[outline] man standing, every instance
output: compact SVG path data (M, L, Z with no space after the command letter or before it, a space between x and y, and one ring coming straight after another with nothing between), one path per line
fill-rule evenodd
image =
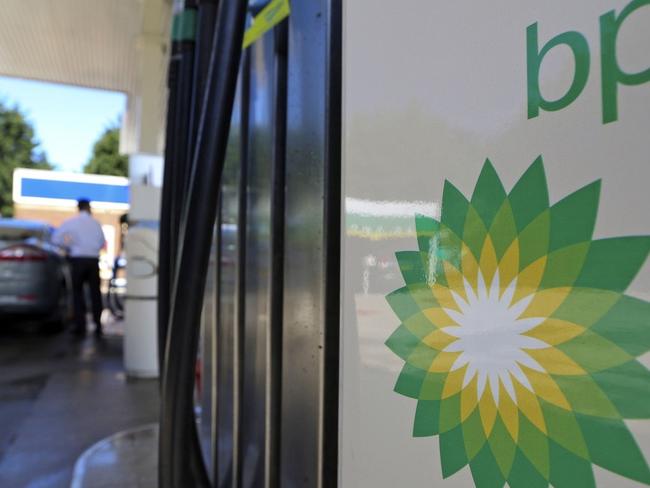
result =
M53 236L53 242L67 249L72 275L75 326L74 333L80 337L86 334L86 308L84 292L84 284L88 285L91 297L93 318L96 326L95 333L98 337L102 335L101 315L103 307L100 286L98 259L101 250L105 244L105 238L100 224L92 217L90 203L88 199L79 199L78 204L78 215L65 221L55 232Z

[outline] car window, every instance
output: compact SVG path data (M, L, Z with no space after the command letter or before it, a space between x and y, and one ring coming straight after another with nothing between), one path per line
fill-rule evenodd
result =
M30 243L34 243L43 240L44 234L41 229L4 228L0 228L0 245L3 246L10 245L15 243L29 241Z

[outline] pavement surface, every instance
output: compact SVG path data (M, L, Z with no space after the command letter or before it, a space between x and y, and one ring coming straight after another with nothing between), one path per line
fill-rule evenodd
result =
M87 450L76 463L71 488L157 488L158 447L158 424L151 424L134 429L119 432L99 442Z
M96 340L92 334L82 340L76 340L68 333L45 335L35 327L28 324L6 324L0 318L0 488L69 488L76 460L90 447L119 431L135 429L158 421L158 384L156 380L132 380L127 378L122 368L122 345L121 324L107 321L105 338Z

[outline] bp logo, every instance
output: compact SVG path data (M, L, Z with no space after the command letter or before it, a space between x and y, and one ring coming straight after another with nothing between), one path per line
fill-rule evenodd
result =
M592 464L650 485L650 469L624 420L650 418L650 371L635 359L650 350L650 303L623 294L650 253L650 235L592 240L598 205L600 184L595 181L551 206L541 157L528 169L508 194L489 160L485 163L470 201L450 183L445 181L441 220L419 215L415 217L419 250L396 253L405 284L386 298L402 323L385 344L405 362L394 391L417 400L413 436L439 436L442 476L448 478L469 464L476 487L548 487L594 487Z

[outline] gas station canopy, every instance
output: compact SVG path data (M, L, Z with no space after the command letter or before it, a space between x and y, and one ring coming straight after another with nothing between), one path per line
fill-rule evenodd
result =
M171 7L171 0L3 0L0 22L0 75L124 92L128 95L128 105L123 123L122 152L129 153L140 151L159 152L161 147L160 136L164 111L164 92Z

